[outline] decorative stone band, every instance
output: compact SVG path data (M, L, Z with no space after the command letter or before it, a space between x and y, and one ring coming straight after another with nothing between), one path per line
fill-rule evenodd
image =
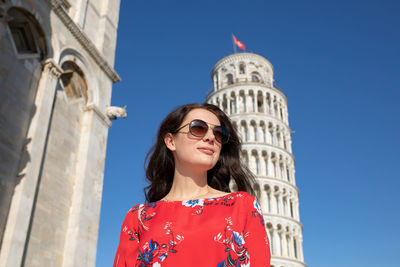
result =
M236 53L238 54L233 54L223 58L216 63L213 68L211 72L211 76L212 76L214 72L222 66L226 64L237 62L244 60L252 60L256 62L262 62L269 66L273 72L273 69L274 71L272 64L264 57L257 54L249 53Z
M110 127L112 124L108 117L100 111L98 107L94 104L89 104L83 108L84 113L85 112L88 111L94 111L94 112L101 120L106 127Z
M74 22L70 17L65 10L61 1L59 0L47 0L51 5L52 8L56 14L64 24L66 27L81 44L84 48L92 57L100 67L114 83L120 81L121 79L120 77L115 71L102 56L95 46L93 44L86 35Z

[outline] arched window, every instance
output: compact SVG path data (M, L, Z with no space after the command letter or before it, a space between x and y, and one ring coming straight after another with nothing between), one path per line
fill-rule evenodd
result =
M46 47L44 35L39 25L33 15L24 10L17 8L11 8L7 13L9 18L8 23L14 46L17 53L22 54L36 55L42 59L43 59L46 53Z
M64 70L63 74L61 76L61 80L64 87L65 92L68 99L76 99L84 97L86 102L88 98L87 91L88 90L86 80L83 73L79 67L74 63L70 61L66 61L62 66L63 71Z
M245 64L244 63L240 63L239 68L239 74L245 74Z
M261 82L260 76L257 72L253 72L251 75L251 81L254 82L258 83Z
M226 77L228 86L229 85L230 85L234 83L233 76L232 74L227 74Z

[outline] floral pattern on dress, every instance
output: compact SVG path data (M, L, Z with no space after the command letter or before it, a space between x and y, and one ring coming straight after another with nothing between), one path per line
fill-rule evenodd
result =
M231 193L224 196L216 198L195 199L193 200L182 201L182 205L186 207L192 208L196 208L192 214L193 215L199 215L203 214L203 209L205 205L218 205L221 203L225 203L226 206L228 202L228 201L234 199L234 197ZM237 198L238 197L242 197L241 193L236 193ZM219 202L216 200L220 200ZM207 200L207 202L204 201Z
M212 257L201 257L201 266L233 267L250 267L250 255L252 266L270 266L270 253L269 242L265 227L261 209L254 197L244 192L243 193L235 192L221 197L200 199L187 201L161 202L155 202L135 205L128 213L123 224L120 242L114 262L114 267L132 267L136 266L143 267L181 266L175 262L187 263L193 256L193 246L198 245L199 239L191 232L187 236L184 227L187 223L201 227L201 223L206 219L214 220L217 228L206 227L204 231L199 231L197 235L204 237L204 232L212 230L211 237L207 241L214 244L210 246L205 242L201 244L207 255L207 249L212 249ZM180 220L175 222L176 214L182 214L183 226ZM244 200L237 201L240 197ZM160 215L166 213L166 217ZM216 246L218 251L214 251Z
M169 253L177 253L176 246L184 240L184 236L180 235L175 235L171 227L172 222L167 222L163 229L166 230L165 234L170 236L168 242L160 244L152 239L148 242L147 242L142 246L142 250L139 248L137 259L140 267L150 267L161 266L160 262L162 262L168 257Z
M186 207L195 208L196 208L192 215L201 215L203 213L204 199L193 199L195 200L182 201L182 205Z
M154 212L147 214L148 209L151 208L155 208L157 204L153 203L147 203L145 204L138 204L133 207L130 211L131 213L135 213L137 210L138 218L138 225L137 229L133 229L127 228L129 227L125 225L122 230L124 232L128 234L129 236L129 240L132 241L137 241L138 244L140 240L140 236L142 235L143 231L148 231L149 229L145 224L145 222L150 220L157 214Z
M264 220L260 206L256 200L253 201L253 205L255 209L255 210L252 211L252 216L254 217L258 217L260 221L260 222L264 227Z
M247 250L245 239L250 233L240 233L232 230L233 223L231 217L227 217L229 218L225 218L226 224L224 230L224 234L219 233L214 238L215 241L225 245L225 251L227 254L227 258L219 263L218 263L217 267L225 267L230 266L243 267L250 266L250 256Z
M182 205L187 207L191 207L192 208L198 206L203 206L204 204L204 199L193 199L195 200L182 201Z

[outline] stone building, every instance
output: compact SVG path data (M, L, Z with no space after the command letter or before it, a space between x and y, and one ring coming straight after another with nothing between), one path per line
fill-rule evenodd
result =
M274 83L274 70L270 62L262 56L251 53L238 53L223 58L217 62L212 71L213 90L207 97L207 102L217 105L228 114L241 137L243 144L243 150L242 159L256 176L258 183L256 190L260 198L260 202L265 220L265 226L270 239L272 256L271 261L271 267L305 267L302 246L302 226L299 215L299 192L295 180L295 160L292 154L291 141L291 132L288 119L288 104L285 95Z
M119 75L113 70L120 0L0 0L0 246L0 267L60 266L64 267L95 266L96 251L108 129L111 124L108 111L111 100L112 84L120 80Z

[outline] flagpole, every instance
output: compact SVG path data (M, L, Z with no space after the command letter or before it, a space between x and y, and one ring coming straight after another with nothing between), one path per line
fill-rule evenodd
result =
M234 53L235 55L237 53L236 48L236 46L234 42L234 37L232 32L232 41Z

